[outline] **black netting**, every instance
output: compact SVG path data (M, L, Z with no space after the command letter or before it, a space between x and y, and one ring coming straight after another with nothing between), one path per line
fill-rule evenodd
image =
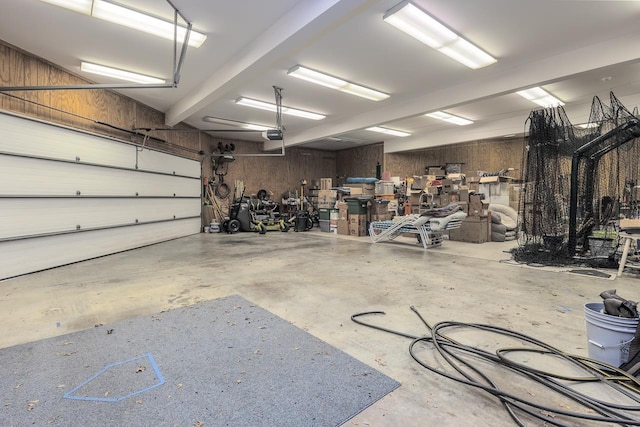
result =
M574 127L569 120L563 106L532 111L528 119L529 137L524 146L522 171L524 183L519 202L520 228L518 249L514 251L514 259L524 262L557 265L571 264L577 260L602 258L612 260L615 247L617 220L622 217L640 218L638 199L640 192L638 177L640 170L640 128L637 117L637 108L632 114L611 92L609 107L597 97L593 99L588 125ZM596 249L595 236L607 241L602 252ZM572 179L572 168L577 171Z

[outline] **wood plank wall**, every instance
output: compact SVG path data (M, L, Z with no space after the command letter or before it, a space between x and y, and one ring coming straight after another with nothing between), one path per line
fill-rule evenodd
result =
M215 138L208 134L199 132L154 131L149 135L166 142L151 139L146 142L147 146L160 149L167 152L202 161L202 175L205 181L212 176L210 154L216 150L218 142L225 144L235 143L237 153L262 155L258 157L238 157L229 166L228 175L223 179L232 187L234 180L243 180L247 194L254 194L262 188L273 193L278 201L284 192L299 190L301 179L312 180L336 175L336 152L295 148L288 148L284 157L263 157L263 143L238 140ZM164 128L164 114L115 91L107 90L56 90L52 91L21 91L0 93L0 105L2 109L139 144L143 142L144 134L136 135L116 129L131 130L135 128ZM83 84L94 83L7 43L0 41L0 86ZM194 129L188 125L181 123L173 128Z
M462 163L461 170L468 176L477 176L478 171L495 172L507 168L516 169L508 175L520 180L523 150L525 142L523 138L499 138L501 139L472 141L464 143L434 147L421 150L399 153L388 153L384 155L384 171L390 172L391 176L410 177L416 175L425 175L425 166L443 166L447 163Z
M259 190L263 189L273 194L273 200L281 201L282 197L290 192L299 194L302 180L318 180L322 178L335 176L336 152L298 148L285 148L285 156L280 155L282 151L268 152L262 151L263 144L259 142L251 142L236 140L215 139L214 148L220 142L224 144L232 143L236 145L235 155L235 161L224 165L217 171L221 173L227 171L223 179L233 190L234 180L243 180L246 195L256 194ZM206 181L213 177L219 182L212 168L211 156L206 156L203 162L203 176ZM243 156L247 154L256 154L256 156Z
M337 151L336 176L340 184L344 182L344 178L351 177L376 177L376 166L379 162L383 167L384 157L384 147L383 143L379 143L370 145Z

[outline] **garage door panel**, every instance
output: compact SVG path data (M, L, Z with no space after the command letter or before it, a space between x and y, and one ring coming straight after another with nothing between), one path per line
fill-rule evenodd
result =
M0 278L6 278L102 256L181 237L198 232L201 221L197 218L173 222L139 225L123 228L75 233L51 237L46 237L5 242L0 245Z
M81 194L79 195L128 196L161 196L170 197L179 196L200 197L199 178L165 175L144 172L46 160L11 156L0 156L0 195L62 195L67 196Z
M138 152L138 168L145 171L152 171L185 176L194 177L199 177L201 173L200 164L189 159L172 156L156 151L145 148Z
M56 126L50 124L2 114L0 118L0 151L17 154L51 158L61 160L74 161L78 158L83 162L135 169L136 159L136 146L103 137ZM28 123L28 133L24 128Z
M196 217L201 214L201 206L200 199L135 199L131 200L113 199L76 198L72 199L60 198L28 199L15 198L13 199L0 199L0 210L4 219L0 223L0 239L16 238L22 236L31 236L42 234L70 232L79 229L103 228L149 222Z

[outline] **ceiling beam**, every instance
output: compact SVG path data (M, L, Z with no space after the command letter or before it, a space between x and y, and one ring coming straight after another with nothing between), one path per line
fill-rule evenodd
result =
M226 62L224 66L217 70L196 89L184 97L165 113L165 125L173 126L182 121L214 101L230 90L238 87L265 72L268 66L285 53L299 48L331 26L370 0L316 0L312 1L301 1L285 15L276 22L237 55Z

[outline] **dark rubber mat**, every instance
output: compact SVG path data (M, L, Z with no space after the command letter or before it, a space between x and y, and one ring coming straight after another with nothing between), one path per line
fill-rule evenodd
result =
M333 426L340 425L397 387L399 383L271 313L238 296L233 296L190 306L0 350L0 425L5 426L47 425L56 426Z

